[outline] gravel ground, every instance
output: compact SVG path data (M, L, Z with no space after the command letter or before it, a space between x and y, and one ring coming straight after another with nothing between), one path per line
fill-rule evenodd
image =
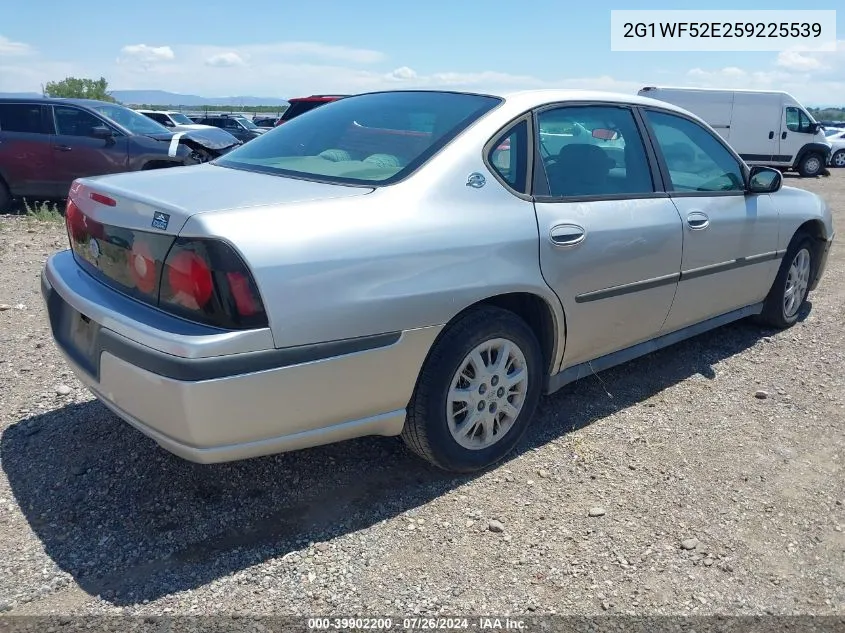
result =
M169 455L96 403L66 368L50 337L37 279L45 256L67 244L62 225L6 216L0 218L0 316L0 459L0 610L15 614L465 614L626 613L649 614L845 614L845 434L845 328L845 251L835 246L825 279L800 324L785 332L763 331L748 322L732 325L575 384L546 399L515 457L482 476L454 478L437 472L409 454L398 439L373 438L240 463L202 467ZM825 194L845 227L845 169L825 178L787 182Z

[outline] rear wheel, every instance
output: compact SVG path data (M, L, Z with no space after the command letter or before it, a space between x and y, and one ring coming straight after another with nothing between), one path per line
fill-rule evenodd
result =
M408 416L401 436L411 450L440 468L455 472L471 472L485 468L503 459L515 446L526 430L538 404L544 375L541 349L536 337L526 323L512 312L492 306L480 306L469 311L445 331L425 362L408 408Z
M822 170L824 166L822 157L819 154L811 152L804 156L799 163L798 170L800 175L804 177L813 177L818 175Z
M831 164L835 167L840 168L845 168L845 149L836 152L833 156L831 160Z
M808 295L813 271L815 269L813 239L805 233L797 233L793 239L783 259L775 281L766 299L760 319L765 324L782 329L792 326L798 319L801 309Z

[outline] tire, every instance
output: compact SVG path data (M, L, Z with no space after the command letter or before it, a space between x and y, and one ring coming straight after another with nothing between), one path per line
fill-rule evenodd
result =
M814 152L809 152L801 158L798 167L799 174L803 177L814 177L820 174L824 168L824 162L822 156Z
M537 408L545 374L540 346L535 335L526 323L512 312L494 306L479 306L469 310L443 332L425 361L409 404L407 418L401 436L407 446L415 453L443 470L459 473L467 473L481 470L498 462L511 452L525 432ZM495 365L507 345L511 345L507 362L512 371L492 371L480 379L469 356L475 350L481 349L480 357L483 364ZM508 388L513 392L508 394L505 375L517 380L517 368L521 365L523 380ZM469 401L449 397L453 384L466 395ZM515 416L508 415L508 410L517 412ZM485 353L485 347L490 347L491 353Z
M0 180L0 213L6 213L11 210L12 202L13 200L8 188L1 178Z
M798 319L803 305L807 298L812 277L816 265L812 238L805 233L797 233L793 238L783 259L774 283L765 300L763 310L758 320L762 323L780 329L784 329L792 326ZM799 296L796 304L786 301L789 290L798 279L798 290Z
M837 151L832 157L831 162L831 166L838 168L845 168L845 149Z

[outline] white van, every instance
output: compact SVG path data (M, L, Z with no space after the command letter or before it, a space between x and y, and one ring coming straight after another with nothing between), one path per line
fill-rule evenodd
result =
M703 119L721 135L747 163L796 170L803 176L815 176L822 172L829 161L831 148L821 127L798 101L787 92L745 90L682 88L650 86L639 89L639 95L668 102L688 110Z

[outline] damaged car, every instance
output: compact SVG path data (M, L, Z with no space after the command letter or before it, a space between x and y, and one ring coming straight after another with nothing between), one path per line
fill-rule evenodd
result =
M71 184L76 178L205 163L226 153L243 143L225 130L214 128L184 131L173 131L139 113L116 103L80 99L33 98L29 99L0 99L0 213L10 209L14 198L37 200L66 198Z

